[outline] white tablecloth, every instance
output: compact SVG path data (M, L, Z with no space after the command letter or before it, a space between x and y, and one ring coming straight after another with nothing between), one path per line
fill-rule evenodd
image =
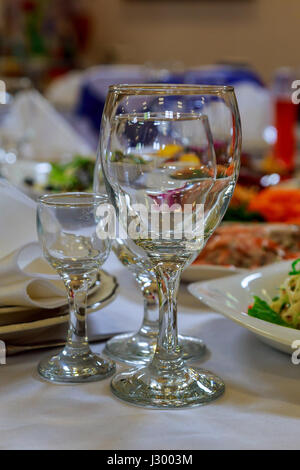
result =
M109 380L79 385L55 385L41 381L36 374L36 365L45 352L33 352L8 358L6 365L0 366L0 449L7 449L265 449L290 449L299 448L300 386L300 367L292 364L288 355L278 352L263 344L252 334L218 314L211 312L188 293L183 285L179 294L180 328L182 333L197 335L204 339L211 353L204 366L222 377L226 384L226 391L223 397L208 405L197 408L182 410L153 410L143 409L120 402L110 393ZM90 316L90 325L100 332L120 331L138 328L142 315L142 298L131 276L112 256L104 267L119 277L120 289L117 299L104 310ZM96 345L93 349L100 352L104 345Z

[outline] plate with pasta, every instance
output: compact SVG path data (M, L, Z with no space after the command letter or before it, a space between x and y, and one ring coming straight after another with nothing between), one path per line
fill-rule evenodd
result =
M193 283L188 286L190 293L214 310L219 312L228 318L251 331L265 343L283 352L292 353L294 349L296 340L300 341L300 259L292 261L284 261L225 278Z

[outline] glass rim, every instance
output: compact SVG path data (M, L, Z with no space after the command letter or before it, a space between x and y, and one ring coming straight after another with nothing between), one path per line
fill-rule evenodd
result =
M162 111L156 112L147 111L143 113L139 113L133 112L135 113L116 114L113 119L117 121L127 120L128 121L132 120L143 121L151 120L156 121L154 120L169 121L195 121L202 120L208 122L208 115L204 114L190 112L190 113L185 112L183 113L179 112L175 112L171 115L169 115L165 112Z
M190 95L205 94L219 94L230 93L234 92L234 87L229 85L205 85L183 84L148 84L113 84L109 86L109 92L118 92L130 95L143 95L160 94L164 95L173 94L186 94Z
M108 196L104 194L93 193L83 192L65 192L63 193L50 193L42 195L38 199L38 203L48 206L58 207L72 207L95 206L100 204L98 203L108 203L109 201ZM72 202L72 198L78 198L77 201L73 200ZM64 198L69 198L69 201L65 201Z

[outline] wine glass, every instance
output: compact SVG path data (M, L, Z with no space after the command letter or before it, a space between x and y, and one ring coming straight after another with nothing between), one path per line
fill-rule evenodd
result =
M104 353L114 359L132 365L141 365L150 360L154 353L155 349L158 330L158 301L156 279L151 264L148 259L144 258L142 253L135 249L134 245L130 240L118 239L112 240L112 250L121 262L133 275L137 284L141 291L143 298L144 312L142 324L137 332L133 332L117 335L106 342Z
M112 250L123 265L131 272L141 291L143 298L144 313L141 326L137 332L126 333L117 335L107 341L103 352L112 359L132 365L141 365L149 362L152 358L155 351L157 341L159 313L158 308L158 296L156 279L154 271L150 261L143 250L138 249L132 241L117 238L112 241ZM201 339L195 337L179 335L179 341L182 347L184 358L188 360L198 360L202 358L206 351L206 347L204 343ZM94 184L94 189L95 193L102 193L106 190L103 186L103 179L100 155L98 155L95 167Z
M58 273L64 283L67 291L70 315L68 333L65 348L56 355L43 359L38 366L38 372L45 380L64 383L69 382L73 383L94 381L106 378L115 372L115 364L111 361L107 361L90 350L87 334L87 320L86 309L88 289L93 283L101 265L106 261L110 251L110 241L104 232L104 214L108 201L106 196L87 193L65 193L61 194L45 195L39 199L37 213L37 228L39 240L45 257ZM100 210L104 210L102 215Z
M151 363L147 366L117 374L112 380L111 387L116 396L137 405L158 408L195 406L211 401L223 393L224 385L221 379L209 372L190 367L185 364L177 333L177 291L182 270L193 261L217 226L225 212L233 192L238 172L241 143L241 134L239 114L233 87L173 85L116 85L111 87L103 113L99 146L105 183L110 198L116 209L121 229L137 247L145 252L155 272L158 286L160 307L159 331L156 350Z
M144 312L141 326L137 332L133 332L117 335L107 341L103 352L113 359L122 362L132 365L141 365L150 361L154 354L156 346L159 322L158 295L155 273L149 259L145 255L142 250L137 250L133 243L129 240L119 239L112 240L112 250L121 262L133 275L141 291L143 298ZM184 335L177 335L182 348L184 359L196 361L202 358L207 350L203 340L198 338ZM96 187L95 192L100 190Z

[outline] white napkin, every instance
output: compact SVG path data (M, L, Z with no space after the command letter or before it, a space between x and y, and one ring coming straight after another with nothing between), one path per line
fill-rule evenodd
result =
M37 241L36 226L36 203L29 198L5 180L0 179L0 306L20 306L36 308L55 308L66 304L66 292L62 282L54 270L42 257L41 250Z
M272 123L272 101L270 91L255 84L251 83L239 83L234 86L238 102L241 119L243 135L243 150L248 151L267 148L269 145L265 138L265 131Z
M36 203L7 181L0 178L0 259L16 249L30 242L37 240L36 225Z
M84 72L75 70L60 76L51 82L45 93L46 98L50 101L51 104L58 108L65 110L73 110L78 102L78 98L82 81L82 77L84 76Z
M39 92L33 90L21 92L17 95L8 114L5 118L0 130L0 136L19 145L26 146L25 154L27 159L41 161L57 161L68 158L77 153L84 155L90 155L92 151L89 145L75 132L71 126L51 105Z

